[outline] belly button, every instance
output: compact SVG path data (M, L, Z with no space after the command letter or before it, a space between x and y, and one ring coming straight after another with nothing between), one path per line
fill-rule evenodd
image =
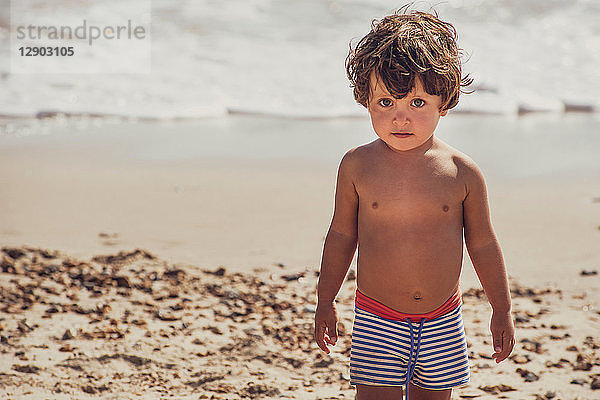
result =
M375 209L379 208L378 207L378 203L377 202L373 202L372 204L372 208Z
M448 205L444 205L442 209L443 209L444 213L445 212L449 211L449 207Z
M413 299L417 301L423 300L422 299L422 294L418 291L413 294Z

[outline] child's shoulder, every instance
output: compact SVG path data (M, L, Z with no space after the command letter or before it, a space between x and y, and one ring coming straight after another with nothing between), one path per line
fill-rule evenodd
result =
M436 139L436 148L443 156L448 158L452 160L457 166L468 168L472 168L476 166L476 164L472 158L463 152L453 147L440 139Z
M362 145L353 148L347 151L342 158L340 166L346 169L352 169L360 167L360 165L368 161L369 158L373 157L375 151L375 146L377 141L375 141Z
M483 173L477 164L470 156L455 148L439 140L440 146L440 150L445 158L451 161L455 167L457 172L457 176L468 183L473 182L483 181Z
M358 164L364 162L368 162L370 158L377 156L382 149L379 138L373 141L353 148L347 151L342 159L342 163L353 164Z
M445 169L454 171L454 175L466 184L483 181L483 175L478 165L471 157L459 150L436 138L435 143L435 148L430 155L435 160L437 165L443 165ZM376 160L380 160L384 146L379 139L372 142L352 148L345 153L340 164L340 170L347 174L352 175L356 174L360 171L364 170L365 167L372 166Z

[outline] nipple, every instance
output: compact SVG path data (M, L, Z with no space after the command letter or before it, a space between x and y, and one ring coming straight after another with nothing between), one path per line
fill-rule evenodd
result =
M372 208L375 209L379 208L378 207L378 203L377 202L373 202L372 204Z
M442 209L443 209L444 212L447 212L449 210L449 206L448 205L444 205Z
M413 294L413 299L417 301L419 301L423 299L422 294L418 291Z

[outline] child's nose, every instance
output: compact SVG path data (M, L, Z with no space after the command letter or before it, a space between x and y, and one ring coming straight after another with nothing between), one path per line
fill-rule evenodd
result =
M405 111L403 110L397 110L394 116L394 118L393 122L397 125L401 126L406 124L408 121L407 115Z

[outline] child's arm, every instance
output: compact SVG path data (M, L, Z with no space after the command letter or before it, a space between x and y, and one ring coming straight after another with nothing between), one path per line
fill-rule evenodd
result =
M473 265L493 310L490 326L493 340L494 353L492 357L499 363L510 355L515 343L513 322L511 314L511 302L506 270L503 259L502 253L490 220L487 192L483 176L480 170L470 159L466 164L467 170L466 198L463 202L463 215L464 231L466 246Z
M334 301L338 293L351 262L357 245L357 230L358 196L352 179L355 160L351 150L342 159L338 172L335 199L334 215L325 241L317 290L318 302L315 317L315 325L314 336L318 346L328 354L327 344L334 345L337 339L337 313Z

